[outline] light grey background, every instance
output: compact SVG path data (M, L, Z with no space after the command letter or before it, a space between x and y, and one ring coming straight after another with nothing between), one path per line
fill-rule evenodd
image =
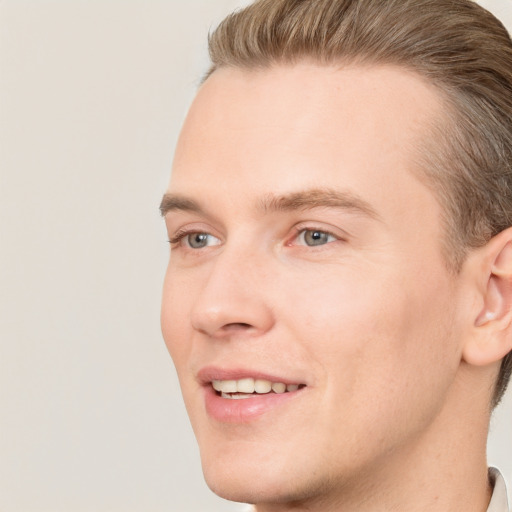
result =
M178 130L202 72L206 69L206 36L208 29L242 1L233 0L16 0L2 0L0 9L0 512L233 511L241 507L216 498L203 483L197 450L180 397L179 386L159 331L159 302L168 249L157 207L166 185ZM490 443L490 462L499 465L512 484L512 393L495 416ZM489 0L484 2L512 28L512 6L509 0Z

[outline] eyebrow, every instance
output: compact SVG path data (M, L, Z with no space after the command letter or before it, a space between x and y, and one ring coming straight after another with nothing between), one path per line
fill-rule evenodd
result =
M351 192L325 188L314 188L280 195L270 194L265 195L257 204L258 209L265 213L310 210L316 208L335 208L360 213L377 220L381 220L380 214L366 201ZM170 193L165 193L159 206L162 217L172 211L186 211L206 215L205 211L197 201L188 197Z
M266 212L306 210L317 208L334 208L351 211L364 214L375 219L379 219L380 217L376 210L366 201L351 192L338 190L327 188L315 188L282 195L277 195L269 194L260 201L260 208Z
M179 211L192 212L202 214L206 212L200 207L199 203L192 199L184 196L169 193L165 193L161 201L159 208L162 216L164 216L168 213L172 211Z

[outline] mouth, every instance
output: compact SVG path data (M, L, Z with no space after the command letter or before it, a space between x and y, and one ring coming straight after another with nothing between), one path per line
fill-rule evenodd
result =
M236 380L212 380L210 384L218 396L227 399L251 399L263 395L293 393L305 387L305 384L296 383L288 384L281 382L274 382L264 379L257 379L250 377L246 377Z
M222 369L211 367L204 367L198 374L198 380L203 390L203 395L206 412L211 419L224 423L249 423L269 414L274 418L278 411L286 411L292 402L305 394L306 383L290 378L285 378L256 371L237 369Z

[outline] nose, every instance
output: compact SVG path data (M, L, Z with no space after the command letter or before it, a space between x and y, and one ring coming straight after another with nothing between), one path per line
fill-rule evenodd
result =
M254 253L250 254L246 251L231 250L227 248L212 261L203 286L199 292L193 305L191 319L193 328L212 338L228 338L234 336L259 336L270 330L274 324L273 310L270 303L271 274L267 265Z

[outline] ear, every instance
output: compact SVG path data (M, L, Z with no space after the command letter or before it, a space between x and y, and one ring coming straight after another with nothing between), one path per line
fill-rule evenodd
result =
M498 362L512 349L512 228L508 228L494 237L483 247L477 250L479 291L482 306L475 318L472 333L465 342L462 353L463 360L472 365L483 366Z

